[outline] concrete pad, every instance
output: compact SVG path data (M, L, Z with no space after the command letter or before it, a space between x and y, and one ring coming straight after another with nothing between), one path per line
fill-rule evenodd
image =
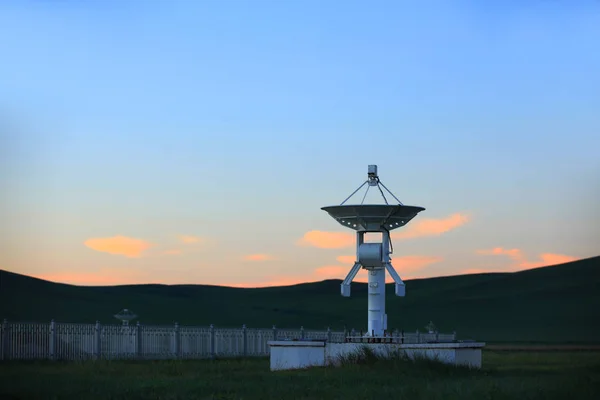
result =
M324 341L269 341L271 360L270 366L272 371L281 370L306 368L316 366L335 365L339 363L340 358L359 352L364 347L371 349L375 354L385 357L400 353L412 358L419 357L434 359L447 364L465 366L473 368L481 368L482 362L482 349L486 343L478 342L434 343L406 344L388 343L328 343Z

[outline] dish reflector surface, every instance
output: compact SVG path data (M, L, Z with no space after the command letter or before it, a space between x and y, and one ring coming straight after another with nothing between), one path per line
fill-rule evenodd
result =
M367 204L365 205L342 205L321 207L325 211L339 223L348 228L358 231L380 231L384 228L389 231L404 226L421 211L426 209L418 206L378 204Z

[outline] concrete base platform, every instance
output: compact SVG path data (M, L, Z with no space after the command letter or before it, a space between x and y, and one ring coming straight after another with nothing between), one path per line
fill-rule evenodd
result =
M314 366L337 365L340 358L359 352L362 347L369 348L379 355L386 356L401 353L410 358L421 357L438 360L447 364L467 366L473 368L481 368L482 360L482 349L486 343L476 342L402 344L382 343L328 343L324 341L270 341L270 371L307 368Z

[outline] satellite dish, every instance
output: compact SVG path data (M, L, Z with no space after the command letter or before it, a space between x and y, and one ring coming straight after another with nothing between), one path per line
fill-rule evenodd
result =
M123 324L123 326L127 326L129 325L129 321L134 319L137 318L137 315L127 309L122 309L119 313L114 315L115 318L121 320Z
M382 337L387 329L387 316L385 312L385 271L387 270L395 282L395 296L405 296L405 285L392 265L390 255L393 251L390 235L391 230L404 226L409 222L420 212L426 209L422 207L403 205L393 193L387 189L378 176L376 165L368 165L368 179L339 205L320 208L325 211L340 224L356 231L356 261L341 285L341 294L346 297L350 297L350 284L362 267L368 271L368 329L367 336ZM377 187L386 204L363 204L370 187ZM349 199L368 183L367 189L360 204L344 205ZM379 232L382 236L382 243L364 243L364 235L369 232ZM399 204L389 204L382 189L383 187Z

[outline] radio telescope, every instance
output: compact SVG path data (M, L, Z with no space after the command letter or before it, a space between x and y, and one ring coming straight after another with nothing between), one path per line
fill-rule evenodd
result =
M128 326L130 321L138 317L137 316L137 315L127 309L122 309L119 313L114 315L115 318L121 320L123 324L123 326Z
M339 223L345 227L356 231L356 261L341 285L341 294L346 297L350 297L350 284L362 267L368 271L368 329L367 336L382 337L387 329L387 316L385 312L385 273L386 269L395 282L395 296L405 296L405 285L392 265L390 255L393 251L390 235L390 231L404 226L409 222L420 212L426 210L423 207L404 205L397 198L380 180L377 173L377 165L368 165L368 179L339 205L320 208L325 211ZM370 187L377 187L386 204L363 204ZM360 204L344 204L355 194L368 183L367 189ZM364 235L370 232L381 233L382 242L378 243L364 243ZM382 189L383 187L399 204L389 204Z

